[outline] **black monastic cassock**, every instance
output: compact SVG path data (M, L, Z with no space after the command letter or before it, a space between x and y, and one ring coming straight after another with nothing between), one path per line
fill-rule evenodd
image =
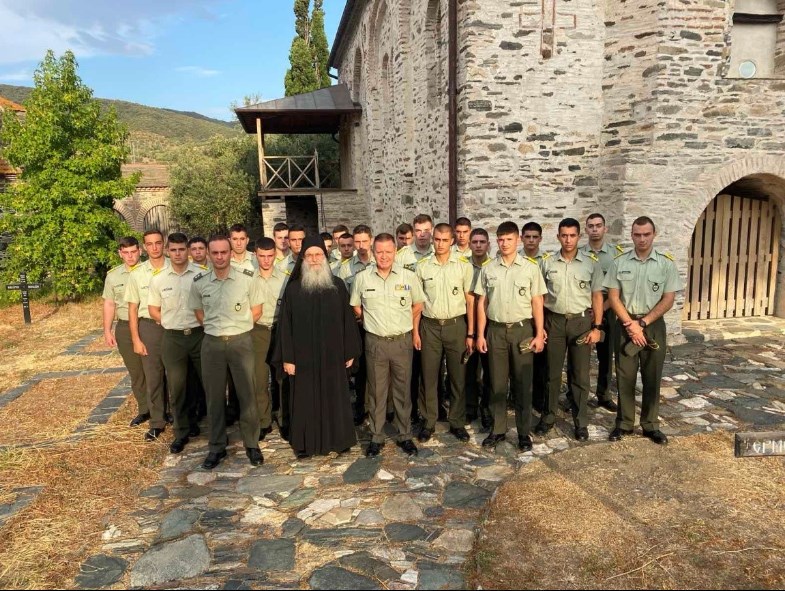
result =
M333 276L334 289L306 293L300 280L300 261L285 290L281 304L274 363L282 368L283 362L295 364L295 375L290 377L290 444L298 455L323 455L332 451L341 452L357 444L345 361L358 358L361 353L361 342L354 314L349 304L349 295L343 281ZM306 239L303 244L302 253L318 243ZM317 237L319 246L324 243Z

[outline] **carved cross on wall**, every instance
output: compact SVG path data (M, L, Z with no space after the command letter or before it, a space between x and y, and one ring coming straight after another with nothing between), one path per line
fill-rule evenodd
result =
M541 47L541 55L544 59L548 59L552 57L556 44L556 32L559 30L571 30L577 28L577 16L573 13L559 13L557 9L557 4L558 0L541 0L542 4Z

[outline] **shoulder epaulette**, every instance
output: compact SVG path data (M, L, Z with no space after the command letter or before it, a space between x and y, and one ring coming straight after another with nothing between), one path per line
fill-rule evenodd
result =
M242 271L242 273L246 275L246 276L253 277L255 273L253 271L243 268Z
M524 258L533 264L537 265L538 264L536 260L536 259L533 258L528 256L525 256Z
M551 256L550 253L546 252L545 252L540 255L543 260L544 260L550 257Z
M588 255L594 262L598 262L599 260L599 258L593 253L589 252Z
M616 243L615 248L619 253L624 253L624 250L622 246Z
M291 271L287 270L289 269L285 269L281 271L287 276L289 276L291 275Z
M673 262L675 262L675 260L672 254L670 253L659 253L661 254Z
M622 251L614 257L614 260L618 258L619 258L627 253L627 251Z
M193 281L195 282L199 280L205 276L207 274L205 273L199 273L194 277Z
M119 269L124 266L124 262L120 264L115 266L110 269L109 272L112 272ZM134 267L130 268L133 269Z

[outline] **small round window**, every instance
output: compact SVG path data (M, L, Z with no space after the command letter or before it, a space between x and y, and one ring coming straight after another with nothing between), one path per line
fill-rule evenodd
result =
M755 77L757 70L756 64L752 61L746 60L739 64L739 75L743 78L751 78Z

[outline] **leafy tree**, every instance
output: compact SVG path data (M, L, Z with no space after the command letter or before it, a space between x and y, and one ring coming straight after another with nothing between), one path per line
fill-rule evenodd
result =
M116 238L131 231L113 211L113 201L130 196L139 178L121 178L121 165L128 155L127 130L118 120L113 108L102 114L100 104L92 98L92 90L83 83L77 73L78 66L74 54L68 50L59 60L50 49L34 74L35 87L26 103L26 117L20 120L11 112L5 112L0 137L3 156L14 166L22 169L19 182L11 185L6 193L0 195L0 208L15 210L16 214L0 217L0 230L9 232L14 236L1 278L12 281L22 271L27 271L29 280L48 280L57 295L73 300L96 289L102 285L102 272L115 262Z
M309 17L310 0L294 0L295 26L296 35L292 42L289 59L290 67L285 76L285 92L286 96L305 93L331 86L327 65L329 55L327 40L324 28L324 19L323 0L315 0L313 11Z
M318 84L318 88L330 87L331 83L328 73L329 50L328 43L325 31L324 20L325 15L322 5L324 0L315 0L311 24L311 36L316 74Z
M233 223L250 221L256 201L259 179L258 160L254 136L230 139L216 137L205 146L185 148L180 154L171 172L171 202L172 212L185 232L205 236L218 232L225 232Z

